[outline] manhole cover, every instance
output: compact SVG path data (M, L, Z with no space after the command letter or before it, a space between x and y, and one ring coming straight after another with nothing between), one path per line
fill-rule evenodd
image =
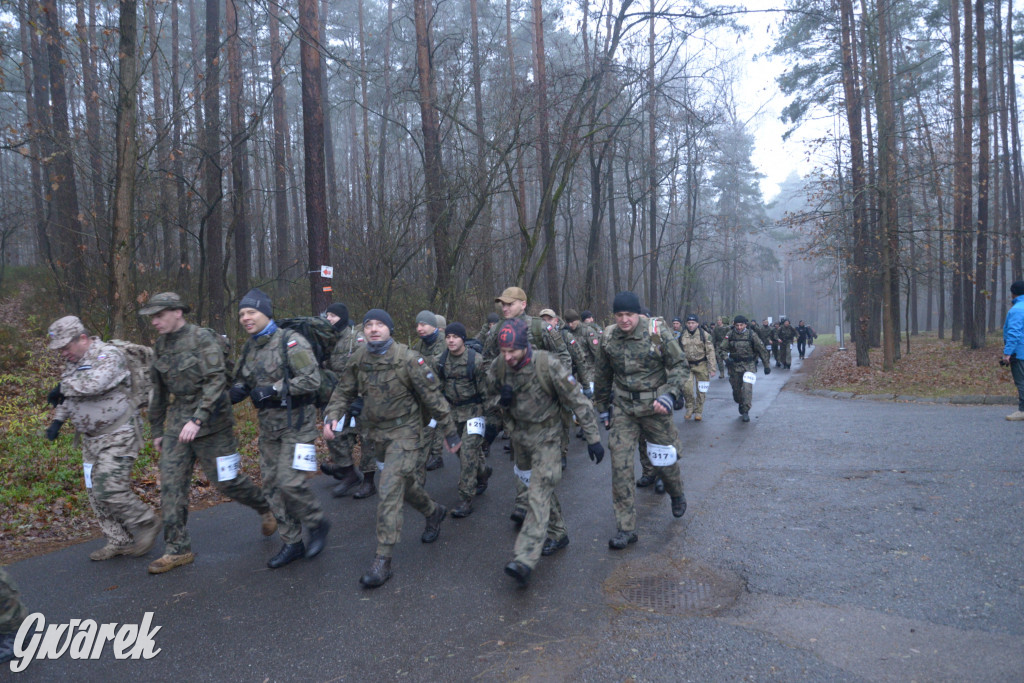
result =
M606 593L612 602L630 608L665 613L695 615L710 615L720 612L733 604L742 591L742 581L733 575L715 571L693 563L687 563L681 566L655 573L638 568L622 567L605 583Z

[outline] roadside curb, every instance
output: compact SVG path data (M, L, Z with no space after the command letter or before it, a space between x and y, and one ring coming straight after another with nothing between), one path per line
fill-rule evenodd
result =
M852 392L844 392L816 389L806 389L806 394L836 399L887 401L917 403L967 405L1017 405L1017 398L1012 396L963 395L948 397L923 397L895 394L859 394Z

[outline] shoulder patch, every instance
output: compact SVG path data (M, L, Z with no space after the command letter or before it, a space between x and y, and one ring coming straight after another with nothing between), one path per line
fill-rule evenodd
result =
M576 344L576 340L575 339L571 339L569 342L571 346L572 345Z
M599 338L595 337L593 340L593 344L596 345L600 344L599 343Z
M428 371L426 374L426 376L428 380L432 380L434 379L434 375L432 372Z
M101 360L106 358L108 354L102 353L97 356L97 360Z
M576 383L576 380L574 376L573 375L569 375L568 378L569 383L574 384Z
M548 331L552 331L553 329L551 325L547 323L546 328Z
M291 348L297 345L297 340L291 339L287 344L287 348Z
M424 365L424 360L421 356L417 359L417 363L420 365Z

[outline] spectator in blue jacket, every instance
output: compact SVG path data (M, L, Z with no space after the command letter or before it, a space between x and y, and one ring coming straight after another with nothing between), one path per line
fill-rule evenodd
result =
M1011 421L1024 421L1024 281L1015 281L1010 288L1013 299L1012 305L1007 313L1003 328L1004 346L1002 359L1005 364L1009 364L1018 393L1018 409L1005 418Z

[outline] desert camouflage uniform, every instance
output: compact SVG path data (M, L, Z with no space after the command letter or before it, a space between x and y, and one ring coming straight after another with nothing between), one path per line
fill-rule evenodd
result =
M710 381L710 370L716 363L716 355L712 337L699 327L692 333L684 327L678 340L686 357L690 372L690 378L687 382L686 389L687 398L686 415L702 415L706 393L699 391L698 382Z
M485 410L484 402L486 389L486 367L483 362L482 355L466 346L460 355L448 354L445 360L443 377L441 381L443 394L450 406L451 415L460 434L462 445L458 453L461 460L461 468L458 490L461 500L471 500L475 494L478 474L483 470L484 464L481 446L484 438L482 434L470 434L467 430L467 421L472 418L483 417ZM469 377L468 362L471 351L474 355L473 378Z
M357 331L354 326L350 325L343 329L334 348L331 353L328 366L338 377L343 372L350 358L359 347L365 345L365 339L362 333ZM355 428L351 427L351 420L346 421L344 429L335 434L335 438L327 442L328 449L331 460L337 467L347 467L353 465L352 455L358 439L358 427L359 421L357 417ZM364 453L360 463L360 471L364 473L374 472L376 468L375 462L373 458Z
M784 367L789 368L792 361L792 351L791 346L797 337L797 330L790 325L781 324L776 332L776 336L780 343L779 356L779 361Z
M165 554L180 555L191 552L190 536L187 529L188 507L192 473L197 460L210 481L225 495L263 514L271 508L262 492L240 468L234 479L219 482L217 458L237 454L238 450L233 431L235 420L226 390L227 384L223 345L214 332L187 322L180 330L159 336L155 345L155 358L149 373L154 384L148 412L153 438L163 437L160 464L161 486L161 508L164 524ZM200 430L192 442L184 443L177 440L182 429L191 418L200 419Z
M339 376L338 384L325 411L325 421L330 422L341 419L357 396L364 396L364 407L359 419L365 442L369 443L376 458L380 477L376 532L378 556L390 557L401 535L403 502L407 502L426 518L435 513L437 506L418 481L416 473L420 458L419 445L426 413L437 420L437 431L444 435L454 432L448 404L441 394L439 381L425 359L401 343L394 342L383 355L372 354L365 345L357 349L347 367Z
M302 542L302 526L312 529L319 527L325 518L319 502L307 483L307 473L292 468L296 444L312 444L318 435L316 416L315 393L320 383L320 373L316 359L307 340L298 333L279 328L272 333L254 337L248 341L243 363L237 370L236 379L249 388L272 385L282 397L279 405L258 409L260 462L264 493L277 520L282 541L289 545ZM292 406L289 411L285 400L284 369L285 351L289 370L289 390Z
M634 532L636 528L634 465L634 453L641 436L649 443L679 446L678 433L670 415L658 415L652 406L656 398L664 394L682 397L689 375L689 369L679 345L665 329L660 343L652 336L650 319L640 315L637 327L627 333L612 324L603 333L597 365L594 402L600 412L612 411L609 445L611 454L613 506L619 531ZM671 466L654 468L654 473L660 476L670 497L683 496L683 488L678 461ZM657 323L664 331L664 321L659 319Z
M744 372L756 373L756 359L759 355L767 369L769 361L769 356L759 336L748 328L741 333L734 329L730 331L718 348L721 357L728 358L727 363L729 367L729 377L733 392L734 401L739 405L739 411L741 415L749 412L752 400L752 384L743 381Z
M27 611L19 599L19 592L16 585L4 569L0 566L0 633L8 634L17 632L22 622L27 615Z
M92 336L90 346L79 363L66 363L61 379L60 387L65 399L56 409L53 419L62 421L70 419L81 438L83 463L92 466L91 474L92 488L88 490L89 501L97 515L101 529L110 545L120 547L133 545L132 532L159 522L155 512L130 489L130 475L141 446L141 435L137 408L132 405L130 373L125 356L114 346Z
M529 482L525 504L527 514L514 545L514 559L532 569L538 561L546 538L557 541L568 535L555 489L562 476L559 451L556 445L564 411L574 411L580 418L588 444L599 443L600 438L592 404L582 393L579 384L557 360L554 355L533 348L531 360L518 370L513 370L502 360L494 362L487 372L488 399L496 403L503 385L510 384L515 396L512 405L504 409L505 423L512 426L512 438L517 474L524 473ZM515 481L523 485L518 475Z

